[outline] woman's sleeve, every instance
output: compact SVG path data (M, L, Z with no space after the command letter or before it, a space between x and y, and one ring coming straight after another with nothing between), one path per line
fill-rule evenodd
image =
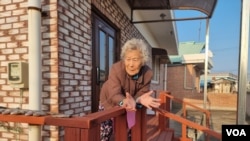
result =
M119 102L125 98L125 96L122 91L122 89L120 77L117 76L122 74L120 74L120 73L116 71L116 68L115 70L113 66L110 70L109 75L108 82L109 80L107 88L108 90L108 95L107 93L109 101L109 102L113 104L113 105L117 105Z

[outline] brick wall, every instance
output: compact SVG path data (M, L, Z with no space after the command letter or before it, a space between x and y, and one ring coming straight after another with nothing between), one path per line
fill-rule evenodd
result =
M198 75L193 66L194 65L176 65L174 66L169 66L167 69L167 90L171 92L172 95L178 98L191 97L196 94L197 94L199 90L197 85L199 85L196 79L197 79L197 75Z
M159 78L158 82L151 82L151 89L156 90L164 90L164 83L166 83L166 79L165 74L166 76L165 71L165 66L164 65L166 64L161 64L160 67L160 72L162 73L159 74Z
M117 4L112 0L105 0L107 1L99 0L92 0L92 4L113 24L117 27L119 28L120 34L120 40L121 46L129 39L133 38L133 37L137 38L144 39L143 35L141 35L141 34L133 24L131 24L130 19L125 15Z
M42 110L46 111L77 115L82 116L90 113L91 109L91 87L92 49L91 20L92 6L99 10L105 18L118 28L120 32L120 47L129 39L133 37L144 38L139 32L113 0L79 0L75 1L49 0L42 0L42 10L43 14L41 31L42 39L41 43L42 57ZM23 61L28 62L28 27L27 0L1 0L0 3L0 106L15 108L20 106L24 109L28 109L29 93L28 89L25 89L21 97L20 90L15 88L10 87L7 83L7 63L10 61ZM0 127L0 138L4 140L11 140L19 137L19 141L24 141L28 140L28 125L19 123L18 126L24 129L22 133L18 132L9 132ZM42 136L44 141L49 140L59 140L63 136L63 131L54 126L43 126ZM15 126L17 123L10 123L11 126Z
M60 112L68 114L74 114L81 115L91 113L91 67L92 63L91 48L91 6L90 2L86 1L60 1L58 4L58 45L57 49L58 57L58 67L59 87L59 96Z
M11 108L15 108L19 107L24 109L28 109L28 96L29 94L27 90L22 91L16 88L13 88L8 84L7 79L8 75L7 74L7 66L8 62L15 61L21 61L28 62L28 50L27 46L28 40L27 29L28 23L27 18L27 4L26 0L1 0L0 3L0 106L8 107ZM24 129L29 125L22 123L13 123L11 122L7 124L13 127L23 128L25 133L16 132L14 129L8 132L7 130L0 126L0 136L1 140L9 140L14 139L22 141L23 140L27 140L28 136L27 135L27 130Z

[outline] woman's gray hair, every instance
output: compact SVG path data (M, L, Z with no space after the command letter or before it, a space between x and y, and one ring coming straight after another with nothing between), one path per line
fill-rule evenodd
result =
M122 61L123 59L124 61L125 57L127 51L135 50L139 50L141 52L141 56L143 65L147 62L149 58L149 54L148 49L146 44L143 40L134 38L133 38L129 40L124 44L124 46L122 48L120 58L121 56Z

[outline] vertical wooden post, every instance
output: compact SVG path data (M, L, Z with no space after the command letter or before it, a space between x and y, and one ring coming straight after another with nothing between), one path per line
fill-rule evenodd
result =
M96 125L98 126L93 126L90 128L78 128L64 127L65 133L64 137L64 141L100 141L100 125Z
M147 125L147 120L146 109L144 106L141 110L141 121L140 119L141 123L141 141L145 141L148 139L146 139Z
M146 133L147 125L146 108L144 107L140 108L142 109L137 109L136 116L136 123L134 127L133 126L131 130L132 140L130 141L146 141Z
M72 140L76 141L80 141L80 137L79 139L80 135L80 128L76 128L64 127L65 134L64 137L64 141L74 141Z
M160 108L165 110L169 112L170 112L170 98L168 98L164 95L167 94L171 95L170 94L170 92L161 92L159 96L161 100L162 104L161 104ZM159 128L162 130L168 128L169 128L170 123L168 122L170 122L168 117L164 117L163 115L159 114L159 123L162 123L160 124L159 124Z
M114 139L115 137L115 141L127 141L128 137L127 129L126 114L122 114L124 115L121 115L117 117L114 118L114 128L113 130L115 135Z
M187 125L186 124L182 124L182 138L185 139L187 138ZM183 118L187 119L187 116L186 105L184 102L182 106L184 107L182 107L183 113Z

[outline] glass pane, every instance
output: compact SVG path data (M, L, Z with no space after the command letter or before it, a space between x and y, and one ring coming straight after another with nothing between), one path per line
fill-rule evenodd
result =
M114 48L114 39L113 38L109 36L109 69L111 67L114 62L115 59L114 58L115 51L114 50L115 46Z
M99 39L99 46L100 52L99 50L100 56L100 61L99 59L100 65L100 71L99 69L100 76L99 80L101 81L105 81L105 68L106 64L105 63L106 54L105 43L106 45L105 37L105 33L102 31L100 31L99 34L100 38Z

